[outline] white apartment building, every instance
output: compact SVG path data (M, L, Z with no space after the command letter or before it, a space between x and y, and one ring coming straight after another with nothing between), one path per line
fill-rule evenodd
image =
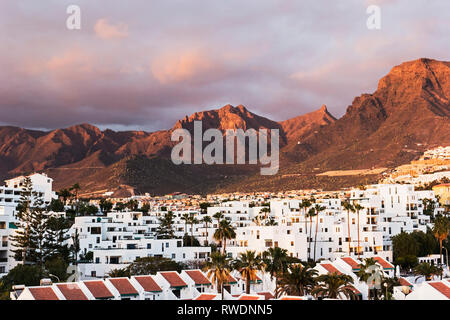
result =
M210 256L211 247L183 247L183 239L158 239L154 236L158 225L156 216L143 216L141 212L110 212L106 217L84 216L75 218L75 222L69 231L72 236L78 231L80 246L80 253L85 255L88 251L93 253L93 263L85 263L79 264L80 271L84 278L91 277L104 277L112 270L126 267L138 258L153 256L158 256L172 259L178 262L186 262L194 260L205 260ZM183 235L184 231L179 233Z
M12 179L5 180L5 185L0 187L0 277L6 275L11 269L17 265L16 261L11 257L12 253L11 251L12 247L9 238L17 228L15 224L16 220L16 207L20 200L23 184L24 176L20 176ZM50 204L51 200L57 198L56 194L52 189L53 179L44 174L35 173L29 176L33 185L33 190L39 194L44 199L44 205Z

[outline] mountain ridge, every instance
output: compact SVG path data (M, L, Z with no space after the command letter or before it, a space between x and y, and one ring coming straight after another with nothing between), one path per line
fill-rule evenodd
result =
M160 191L208 192L238 189L250 190L270 186L275 190L302 188L320 180L326 188L343 186L336 178L327 184L323 177L315 178L315 173L329 170L352 169L362 169L380 166L390 167L410 161L426 148L439 144L450 144L450 82L450 62L421 58L394 66L389 73L379 80L376 91L355 97L343 116L337 119L329 113L325 105L318 110L279 122L252 113L243 105L226 105L218 109L196 112L177 121L172 128L154 132L101 130L96 126L86 123L48 131L31 130L10 126L0 127L0 174L3 178L38 171L46 172L55 177L55 187L64 187L78 181L86 186L87 190L115 187L122 184L133 186L140 192L149 191L158 194L158 187L146 180L160 181ZM238 166L231 168L224 166L185 166L175 167L169 163L171 147L175 144L170 139L171 131L180 128L193 130L193 123L197 120L202 121L203 129L216 128L222 131L229 129L280 129L280 173L273 177L260 177L256 166ZM286 182L283 177L300 174L303 178ZM196 178L203 175L209 176L208 182ZM162 174L176 175L170 179Z

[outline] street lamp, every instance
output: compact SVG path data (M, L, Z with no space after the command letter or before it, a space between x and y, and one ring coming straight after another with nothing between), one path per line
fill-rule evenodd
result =
M49 274L49 277L55 277L56 278L59 283L60 281L59 277L55 276L57 275Z
M383 286L387 289L386 290L385 300L388 300L388 286L387 282L384 282Z

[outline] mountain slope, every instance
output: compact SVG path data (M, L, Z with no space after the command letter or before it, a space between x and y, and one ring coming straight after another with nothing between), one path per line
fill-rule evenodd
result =
M244 190L278 190L320 187L330 189L376 180L377 176L331 177L315 175L328 170L365 169L376 167L391 167L411 161L425 150L435 146L450 144L450 82L450 63L428 59L419 59L396 66L380 80L376 91L371 94L363 94L355 98L342 118L336 120L323 105L319 110L278 123L250 112L242 105L235 107L227 105L219 109L195 113L176 122L172 129L155 132L132 131L118 132L110 130L101 131L95 126L84 124L46 132L12 127L0 127L0 176L4 178L36 171L44 171L54 178L56 189L80 182L85 191L113 189L121 185L132 186L139 192L163 193L175 191L192 192L202 192ZM171 147L175 144L169 139L173 130L183 128L192 132L195 120L202 121L203 131L213 127L223 131L227 129L280 129L280 170L278 175L266 177L260 175L258 166L252 165L234 166L226 165L187 165L175 166L170 160Z

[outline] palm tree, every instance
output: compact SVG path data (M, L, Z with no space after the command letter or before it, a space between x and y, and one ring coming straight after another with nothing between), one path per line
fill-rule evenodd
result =
M277 226L278 224L273 217L270 217L268 221L267 221L265 225L268 226Z
M297 264L290 267L289 271L288 271L280 275L279 284L276 290L276 295L278 296L284 293L284 294L298 296L303 296L310 293L315 286L317 277L318 271L314 269L300 264Z
M239 271L243 278L246 282L246 293L250 295L250 285L252 281L256 281L257 275L257 271L261 271L264 270L264 263L260 255L257 255L255 251L246 250L248 251L239 254L238 258L234 262L234 268Z
M442 275L443 270L439 267L430 264L425 262L418 264L414 269L414 272L417 276L415 280L419 279L420 277L424 276L426 281L429 281L433 279L433 276L440 275Z
M360 269L357 273L358 278L359 276L359 281L367 283L369 279L373 274L375 272L379 272L380 275L382 275L382 272L380 267L378 267L378 270L371 266L377 266L376 260L372 258L368 258L364 259L363 263L359 265ZM370 299L372 298L377 299L378 295L376 286L371 289L369 286L368 293L368 298Z
M191 225L191 247L193 246L193 242L194 238L193 234L194 228L194 224L198 224L199 222L200 221L193 216L192 215L189 219L189 221Z
M321 275L316 279L320 284L312 290L312 294L318 297L334 299L338 299L342 295L347 296L345 297L350 298L355 297L355 292L349 287L353 284L353 280L351 276L343 274L331 273Z
M358 260L360 257L360 228L359 215L360 209L361 211L364 207L359 204L360 203L355 203L354 206L355 211L356 209L357 215L357 248Z
M185 225L185 230L184 228L185 234L186 236L188 233L187 229L187 225L189 221L190 217L189 214L185 213L181 216L181 220L183 220Z
M311 206L311 202L309 200L305 199L301 201L300 207L304 210L305 226L305 234L307 234L307 229L308 231L307 224L307 209Z
M355 212L355 210L352 204L347 200L346 200L344 201L343 201L342 205L345 210L347 210L347 215L348 233L348 239L349 257L351 254L351 244L350 225L350 211Z
M206 228L206 238L205 243L207 246L208 242L208 226L211 222L212 224L212 218L209 216L205 216L202 218L202 222L205 224Z
M213 216L214 219L217 219L217 226L219 226L220 220L223 219L224 215L220 212L216 212Z
M234 239L236 236L235 230L228 220L224 220L226 219L220 221L219 225L214 234L214 239L217 241L221 241L223 244L223 252L221 253L225 254L226 246L226 240Z
M64 205L67 205L67 199L71 197L72 195L72 193L67 189L62 189L58 192L59 198L60 196L63 200Z
M450 223L449 219L441 215L440 215L436 217L432 231L435 237L439 242L440 250L440 260L443 264L442 245L443 241L447 238L450 231Z
M316 225L315 232L314 249L314 262L316 259L316 248L317 238L318 228L319 214L320 212L325 210L326 209L325 207L320 205L321 204L316 204L314 207L314 208L316 212Z
M206 262L205 267L205 271L207 271L207 275L216 286L217 291L219 294L222 293L222 301L224 297L223 288L223 283L227 280L230 273L230 260L225 255L218 252L211 253L209 261Z
M288 255L287 250L279 247L272 247L263 253L263 258L265 266L265 271L269 273L272 281L275 275L275 287L277 288L278 277L288 271Z
M312 230L312 217L315 216L315 211L314 207L313 207L308 210L308 216L310 220L309 232L308 243L308 262L310 259L311 252L311 248Z
M74 191L74 194L71 194L75 196L76 204L76 212L78 212L78 200L79 192L81 188L79 184L80 183L76 183L71 187L70 187L69 191Z

